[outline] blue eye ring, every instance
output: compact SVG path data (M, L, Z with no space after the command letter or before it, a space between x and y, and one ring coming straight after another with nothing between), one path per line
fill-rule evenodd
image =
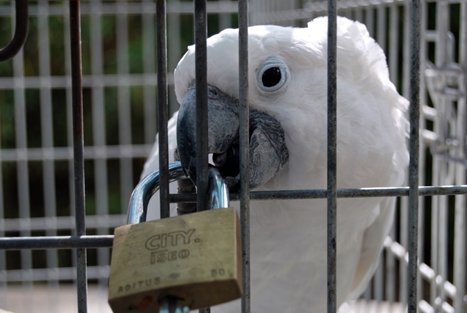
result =
M258 87L262 92L267 94L274 93L278 92L288 85L289 77L290 75L288 67L282 59L278 57L270 57L265 61L257 71L257 81Z

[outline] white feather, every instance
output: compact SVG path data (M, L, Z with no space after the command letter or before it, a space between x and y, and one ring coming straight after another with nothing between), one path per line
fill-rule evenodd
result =
M255 26L249 28L249 106L275 116L284 130L290 157L287 165L260 189L267 190L326 188L327 130L326 114L327 106L326 76L327 72L327 18L317 18L308 24L308 28L287 28L275 26ZM385 57L382 50L369 35L365 25L338 17L337 26L337 150L337 188L377 187L398 186L402 185L408 158L406 145L407 125L404 113L408 105L407 100L400 96L390 81ZM326 200L314 200L266 201L251 202L251 240L252 312L326 312L326 250ZM359 296L374 272L382 246L393 220L394 199L380 198L366 198L342 199L338 200L337 227L337 305ZM238 30L228 29L208 39L208 83L238 98ZM269 98L260 92L256 80L256 72L263 62L271 56L282 57L290 71L288 90ZM175 89L177 98L180 103L195 76L194 46L190 46L175 71ZM143 177L158 167L157 143L145 166ZM175 133L176 115L169 122L170 156L176 145ZM238 312L239 301L215 307L214 312ZM157 201L151 201L153 219L158 217Z

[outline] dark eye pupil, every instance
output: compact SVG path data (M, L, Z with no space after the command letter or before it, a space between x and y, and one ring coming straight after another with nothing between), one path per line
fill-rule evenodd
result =
M265 87L272 87L278 84L281 80L281 72L279 68L277 67L272 67L265 71L264 72L262 76L262 82Z

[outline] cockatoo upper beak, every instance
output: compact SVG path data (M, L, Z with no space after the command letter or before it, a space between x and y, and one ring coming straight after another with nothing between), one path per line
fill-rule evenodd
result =
M239 127L238 100L234 99L215 87L208 85L208 153L213 155L213 162L226 179L231 189L238 189L239 177ZM268 114L250 109L250 187L255 188L265 183L277 173L288 161L288 153L285 143L284 132L276 119ZM183 168L192 181L196 183L196 100L195 85L191 85L184 98L179 111L177 126L177 137L178 151Z

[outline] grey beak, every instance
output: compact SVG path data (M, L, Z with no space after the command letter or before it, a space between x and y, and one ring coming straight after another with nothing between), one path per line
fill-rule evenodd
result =
M208 153L218 154L223 155L238 139L238 131L239 127L238 114L238 101L227 95L215 87L208 86ZM178 152L184 169L193 182L196 182L196 96L195 87L193 84L189 89L180 107L177 124L177 136Z
M215 87L208 86L208 153L213 153L213 160L215 165L226 179L231 189L236 189L239 185L239 154L238 133L239 129L238 110L238 101ZM250 110L250 136L249 149L250 159L249 166L250 176L249 180L251 189L263 184L273 177L288 161L288 152L285 142L284 132L279 122L273 116L254 110ZM195 87L193 84L189 89L180 107L177 124L177 137L178 151L183 168L192 181L196 183L196 100Z

